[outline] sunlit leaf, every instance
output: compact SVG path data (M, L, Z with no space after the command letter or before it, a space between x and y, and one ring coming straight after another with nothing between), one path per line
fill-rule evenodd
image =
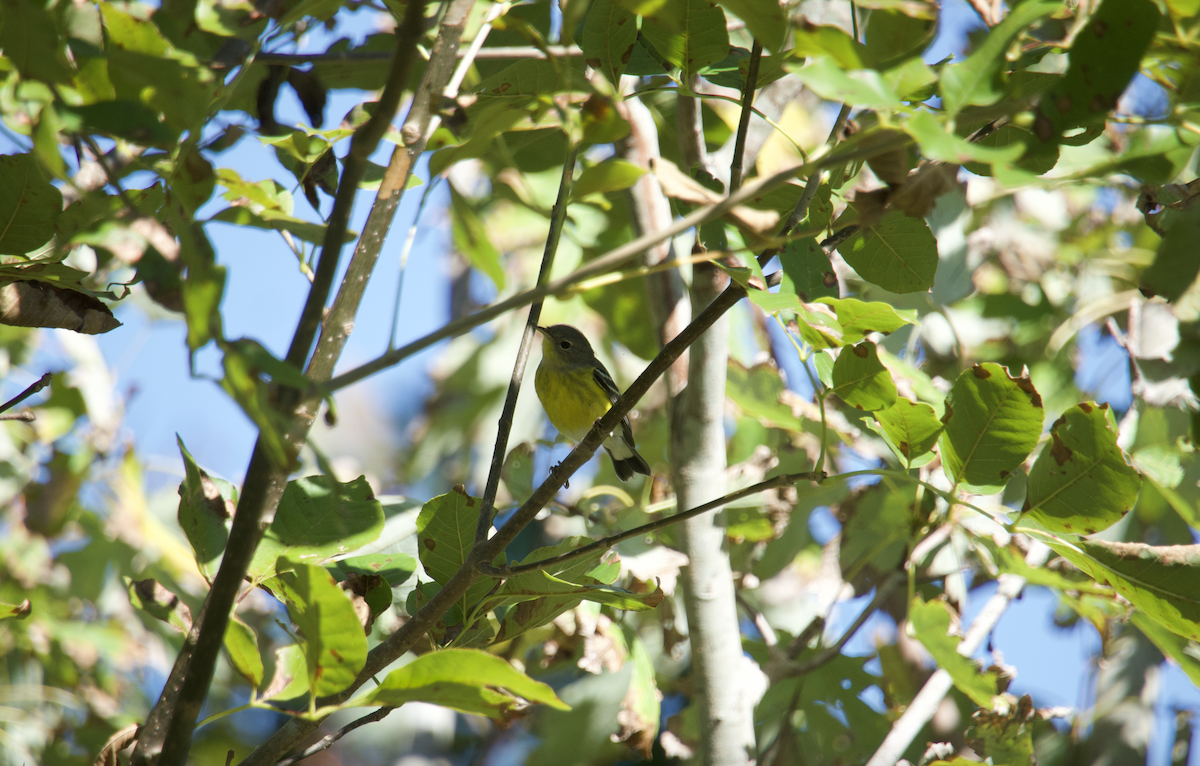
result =
M452 648L426 654L390 673L375 690L365 697L357 699L355 704L375 706L381 705L398 706L410 701L430 702L466 712L502 719L518 702L515 697L493 690L504 690L529 701L562 710L568 709L549 686L534 680L514 668L504 659L477 650Z
M981 494L991 494L1003 488L1012 472L1025 460L1037 443L1042 430L1044 415L1041 398L1027 377L1013 378L1005 368L992 362L976 365L960 374L945 402L945 430L940 440L943 465L954 482L966 485L971 491Z
M926 223L922 220L909 217L897 211L885 214L880 223L867 227L839 250L846 261L864 279L892 292L901 293L924 291L932 286L938 263L937 244Z
M1117 444L1117 434L1110 428L1107 416L1108 406L1082 403L1068 410L1050 428L1050 441L1042 451L1029 474L1027 494L1023 512L1047 529L1060 532L1089 534L1105 529L1120 520L1136 503L1141 481L1140 475Z
M943 601L932 601L927 603L918 596L909 605L909 620L915 636L937 661L938 665L949 673L956 687L978 705L990 709L992 705L992 699L997 693L995 678L982 673L975 661L958 653L959 637L949 635L952 618L949 606Z
M843 348L834 364L832 376L833 392L849 405L861 410L872 411L883 409L892 405L897 400L897 389L889 371L879 361L874 343L865 341L856 345Z
M937 418L934 410L929 404L916 403L900 396L891 407L873 412L880 428L876 429L908 469L927 464L933 457L932 450L943 430L943 425ZM864 421L869 428L872 424L868 421Z

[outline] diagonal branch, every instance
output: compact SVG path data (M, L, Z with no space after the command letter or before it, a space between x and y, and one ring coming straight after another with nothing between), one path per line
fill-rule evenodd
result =
M746 497L770 490L796 484L802 481L820 482L825 478L824 474L813 472L779 475L713 500L696 507L622 532L548 559L513 567L496 568L481 565L479 569L484 574L494 577L508 577L528 572L550 568L605 551L626 540L644 536L682 521L719 508Z
M825 168L905 146L912 141L905 136L889 135L879 141L856 145L844 150L830 152L824 156L743 185L738 191L714 203L699 208L663 229L648 233L589 262L572 274L499 302L470 316L454 321L425 336L384 354L372 361L333 378L327 386L328 390L338 390L375 374L443 340L463 334L513 309L528 305L539 299L562 292L576 283L619 267L661 242L723 215L735 207L796 177L807 176Z

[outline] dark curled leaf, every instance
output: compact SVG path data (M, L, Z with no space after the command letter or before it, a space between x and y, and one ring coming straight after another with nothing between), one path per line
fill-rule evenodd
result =
M75 291L55 287L43 282L24 281L10 283L0 288L0 323L13 326L63 328L86 334L98 334L110 331L121 325L106 305L96 298Z

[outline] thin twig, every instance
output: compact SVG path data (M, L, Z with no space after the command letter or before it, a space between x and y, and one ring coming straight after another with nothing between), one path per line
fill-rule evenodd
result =
M933 716L941 702L953 685L950 675L944 668L939 668L928 680L891 729L866 766L893 766L908 748L924 726ZM1003 574L998 579L997 591L988 601L957 648L959 654L970 657L990 633L1013 600L1020 594L1026 583L1025 578L1014 574ZM1039 544L1032 547L1026 557L1026 565L1037 567L1044 563L1050 551L1047 546Z
M823 168L907 146L911 140L905 136L888 136L877 143L853 147L843 153L835 152L744 185L736 192L714 203L699 208L664 229L648 233L591 261L568 276L553 281L544 286L520 293L469 316L450 322L439 329L356 368L335 377L328 383L327 390L336 391L390 367L442 340L463 334L513 309L528 305L536 300L559 293L577 282L612 270L669 238L721 216L738 205L779 186L793 178L816 172Z
M772 489L794 485L802 481L820 482L825 478L824 474L813 472L802 472L777 476L728 494L696 507L631 529L594 542L558 556L524 565L496 568L488 566L479 566L480 572L493 577L507 577L528 572L542 570L602 552L624 541L649 534L658 530L721 507L737 500Z
M390 54L383 52L359 51L349 51L337 53L305 54L259 53L254 63L278 66L303 66L309 64L332 65L353 65L386 61ZM534 46L505 46L483 49L474 54L473 58L481 60L546 59L546 52ZM563 46L547 46L546 50L554 57L575 57L583 55L582 49L575 45ZM468 51L458 51L458 58L468 57Z
M493 521L492 512L506 453L517 401L533 339L540 317L543 302L539 301L532 304L515 361L505 401L498 424L498 430L488 477L482 499L475 538L476 544L480 544L486 540ZM579 145L572 143L564 162L557 199L551 212L550 229L547 236L541 266L537 280L538 285L544 285L549 279L566 219L569 199L574 186L574 169Z
M760 42L755 38L752 49L748 72L743 93L742 107L730 170L730 181L729 190L733 192L740 188L742 182L744 167L744 156L746 141L755 93L763 48Z
M809 205L816 194L823 179L823 172L818 172L809 176L805 189L793 209L781 234L788 234L807 214ZM832 146L839 141L848 119L851 109L850 104L843 104L827 139L826 144Z
M859 614L851 625L835 643L823 649L814 656L803 661L790 663L773 676L772 682L785 678L805 675L823 666L837 657L846 644L890 595L897 585L905 580L905 575L898 573L893 573L877 586L875 595L867 607Z
M394 707L384 707L363 716L322 738L298 754L282 759L276 763L276 766L291 766L329 748L337 741L352 731L367 724L380 721L397 708Z
M0 405L0 413L6 412L29 397L47 387L51 382L53 377L53 373L46 373L34 383L28 387L15 397Z

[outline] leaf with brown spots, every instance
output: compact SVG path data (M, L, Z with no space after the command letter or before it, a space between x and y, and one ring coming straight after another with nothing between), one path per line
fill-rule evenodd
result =
M897 401L897 390L890 373L879 360L875 344L865 341L854 346L847 347L842 350L834 364L832 374L833 392L849 405L861 410L874 411L889 407Z
M275 568L280 572L273 581L275 591L285 600L289 614L304 639L303 647L309 679L310 688L316 696L321 697L342 691L354 681L366 661L367 643L363 629L350 598L334 581L330 574L322 567L295 563L282 558Z
M957 483L978 494L993 494L1003 489L1011 472L1021 465L1038 442L1044 417L1040 396L1026 377L1014 378L1001 365L986 363L975 366L959 375L946 401L945 430L941 439L941 454L947 474Z
M1051 428L1050 442L1042 451L1030 472L1026 502L1023 511L1045 528L1058 532L1088 534L1102 530L1117 522L1132 508L1138 497L1142 477L1116 443L1117 435L1110 427L1107 418L1108 407L1083 403L1069 409Z
M930 405L911 401L901 397L889 408L874 413L878 426L865 419L862 423L880 435L907 468L921 467L933 459L932 450L943 430L943 426Z

